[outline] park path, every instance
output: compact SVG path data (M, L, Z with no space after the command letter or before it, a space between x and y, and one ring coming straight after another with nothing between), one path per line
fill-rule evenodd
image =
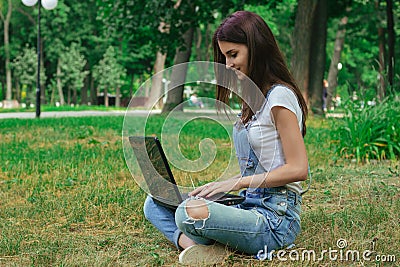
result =
M124 111L92 111L55 111L41 112L40 118L48 118L69 117L77 117L100 116L124 116L126 112ZM0 119L9 119L13 118L20 119L26 119L35 118L36 116L35 112L9 112L5 113L0 113ZM148 114L148 111L144 110L135 110L134 112L135 114L144 116Z
M76 117L99 116L125 116L126 111L119 111L55 111L41 112L40 118L48 118L71 117ZM35 119L35 112L6 112L4 113L0 112L0 119ZM217 112L213 109L200 109L194 110L185 110L184 113L189 114L199 114L206 115L212 117L221 118L221 114L217 116ZM128 113L131 115L138 116L147 116L149 112L148 110L132 110ZM337 113L329 113L325 117L343 118L345 114ZM161 113L161 110L154 110L150 113L157 114ZM233 111L236 113L240 111Z
M124 109L120 111L53 111L41 112L40 118L49 118L70 117L76 117L99 116L125 116L126 112ZM4 113L0 112L0 119L33 119L36 117L35 112L6 112ZM216 115L216 111L212 109L200 109L196 110L185 110L184 113L201 113L211 115ZM147 116L150 112L147 110L130 110L129 113L130 115L139 116ZM154 110L150 113L158 114L162 112L159 110Z
M41 112L40 118L48 118L71 117L76 117L99 116L125 116L126 112L125 110L115 111L92 111L55 111ZM0 119L35 119L35 112L6 112L4 113L0 112ZM183 111L187 114L192 114L205 115L209 117L216 118L221 118L221 114L217 115L215 109L192 109ZM129 115L140 116L147 116L149 112L148 110L133 110L129 111ZM341 118L345 115L341 113L327 113L325 117ZM150 113L155 114L160 114L162 110L154 110ZM234 111L236 114L240 111Z

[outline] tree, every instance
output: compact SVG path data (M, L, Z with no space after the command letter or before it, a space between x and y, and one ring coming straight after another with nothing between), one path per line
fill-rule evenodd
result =
M293 36L293 48L294 50L292 60L291 68L293 75L299 86L307 103L308 103L308 97L309 77L310 57L311 39L313 20L317 4L317 0L298 0L298 6L296 16L295 26Z
M12 98L12 78L11 74L10 57L10 51L9 30L11 17L13 8L11 0L8 0L6 5L5 1L0 2L0 18L3 22L4 28L4 41L5 59L6 81L6 100L11 100ZM5 9L6 10L6 14L4 14Z
M192 47L194 30L197 28L200 23L205 23L215 21L217 10L219 10L223 17L234 7L238 8L242 7L243 3L238 3L235 1L224 1L222 6L220 1L211 1L207 2L198 0L188 1L181 4L179 9L174 10L175 14L171 23L171 33L175 32L175 36L181 36L179 45L177 45L174 60L174 66L189 61L191 53ZM187 70L187 66L186 64L182 67L175 67L171 74L171 80L168 91L167 100L162 110L163 113L167 113L183 102L183 91ZM184 107L180 106L180 110Z
M116 59L116 55L114 47L110 46L105 53L103 58L98 65L94 67L93 74L94 79L96 80L100 89L103 89L104 95L104 102L106 107L110 106L109 105L109 99L108 94L111 92L116 91L116 106L119 106L120 96L120 88L123 83L126 72L124 68L118 63Z
M162 79L161 75L153 75L152 80L150 92L151 92L150 96L147 101L145 105L147 108L151 108L154 103L156 103L156 107L162 108L163 106L162 96L163 92ZM156 74L164 70L166 58L167 56L165 51L160 47L156 54L156 59L154 63L153 70L153 74ZM170 25L161 20L158 30L162 33L168 33L169 31ZM181 0L178 0L174 6L174 9L180 8Z
M57 75L57 79L59 79L62 85L66 85L68 90L67 92L68 100L68 104L72 103L71 102L71 90L73 94L72 99L73 104L77 104L77 92L81 90L84 85L84 80L87 75L90 71L84 70L84 68L87 62L84 56L80 52L81 48L79 44L73 43L63 54L61 54L59 62L60 66L60 71ZM61 105L63 98L63 91L59 92L60 99Z
M78 99L75 101L85 104L88 102L88 92L91 88L91 81L92 79L90 71L96 63L100 60L108 46L108 43L114 39L103 35L103 23L97 19L98 11L96 0L87 0L85 1L73 0L67 1L59 1L57 7L51 11L43 10L41 17L41 22L42 28L41 33L43 44L43 50L42 54L43 62L46 67L49 79L46 83L57 81L55 85L59 93L62 89L61 81L57 77L61 72L60 56L74 43L80 44L80 53L84 56L87 61L84 70L90 72L86 77L85 75L84 86L80 88L80 94L77 95ZM91 92L92 103L96 103L97 92ZM28 17L31 11L35 15L36 9L29 8L25 12ZM34 33L34 29L30 30L28 28L27 33ZM58 93L60 97L63 95Z
M336 93L345 99L353 94L357 94L360 101L377 100L377 92L388 85L388 36L385 12L386 6L384 1L379 1L379 11L375 6L376 1L352 1L352 2L344 1L340 1L342 7L334 9L338 3L329 1L330 5L329 10L331 19L329 23L328 32L329 39L327 51L329 55L333 55L334 48L333 44L336 38L337 30L340 18L348 16L348 24L346 27L346 37L340 59L343 68L338 72L337 81ZM395 18L399 16L399 10L398 1L394 1L393 13ZM399 77L399 71L394 70L394 78ZM395 32L395 39L399 37L398 26ZM395 52L395 57L400 55L397 50ZM336 14L332 15L332 10L336 10ZM398 88L394 84L393 89ZM330 56L327 61L330 62Z
M16 82L17 92L16 98L23 101L26 99L28 103L34 103L35 97L36 88L37 66L37 57L36 50L26 45L22 52L13 60L12 67L14 74ZM45 68L41 68L41 74L40 76L42 85L46 81ZM22 90L19 89L22 87Z
M328 82L329 86L328 87L327 106L328 110L331 106L332 100L332 96L334 95L336 86L337 86L338 68L338 63L339 63L344 44L345 37L346 31L346 26L348 22L348 18L349 17L345 16L340 21L338 29L336 34L336 38L334 46L334 51L331 60L328 76Z
M43 25L47 27L42 27L41 34L43 42L41 54L42 61L45 60L48 66L55 61L56 67L56 72L54 76L55 82L51 88L52 90L50 102L54 102L55 94L54 90L57 88L59 99L61 105L65 104L64 94L62 89L64 85L67 85L68 81L64 79L62 81L62 62L66 55L66 48L68 46L71 36L76 32L71 28L71 23L69 19L71 11L70 7L63 2L59 2L56 8L50 12L44 12L41 19ZM42 92L46 93L47 86L44 86ZM68 99L68 104L70 103L70 99ZM68 88L68 94L70 89Z
M391 87L395 86L394 85L394 81L395 69L394 71L395 63L395 33L394 28L393 7L393 1L391 0L386 0L387 27L388 37L388 80Z
M167 113L172 110L183 101L183 97L184 85L186 77L187 69L187 65L176 66L189 61L191 53L191 49L193 38L194 29L191 26L184 35L184 47L178 47L175 55L174 62L175 67L173 69L171 75L171 79L168 90L167 99L165 104L162 110L162 113ZM179 110L183 110L183 106L180 106Z
M379 1L375 1L375 3L376 13L378 17L377 30L378 34L379 52L378 60L379 64L379 83L377 87L378 88L377 92L377 96L379 100L383 100L386 94L386 90L385 75L384 76L385 70L385 39L384 28L382 24L382 13L379 6Z
M261 4L256 0L203 1L197 0L183 1L178 8L174 8L178 0L141 1L135 0L70 0L59 2L56 9L49 11L43 9L41 16L42 31L41 35L42 43L41 62L45 69L48 79L42 82L42 92L46 92L46 100L49 100L50 86L56 80L61 54L73 43L78 43L82 46L80 51L87 61L84 70L91 72L86 76L82 89L77 91L77 100L87 104L89 88L92 103L96 103L97 93L92 75L94 66L100 61L109 46L113 46L117 55L117 62L127 70L129 78L121 89L122 95L130 96L146 77L151 77L151 73L164 68L155 68L157 50L165 57L165 68L173 65L176 52L180 52L184 45L184 35L191 26L195 32L191 47L192 53L189 60L210 60L211 53L210 40L213 32L223 18L234 10L247 8L263 16L273 31L281 48L289 62L301 62L299 55L307 60L303 54L309 54L307 68L298 67L300 80L296 77L301 87L308 79L308 97L312 110L317 110L321 87L322 69L327 73L333 52L338 21L346 15L350 19L346 28L346 38L341 55L342 70L338 72L336 91L345 98L354 91L371 100L376 97L379 84L378 73L382 72L387 89L397 90L400 71L396 66L395 59L400 56L400 50L394 48L395 42L399 37L399 27L396 23L400 13L398 1L388 0L379 0L381 17L379 22L374 5L375 1L357 0L317 1L313 16L306 17L312 28L296 25L296 7L299 12L305 9L304 4L313 0L272 0ZM34 8L24 6L20 0L0 0L1 13L0 30L3 36L8 34L9 46L0 41L0 77L4 97L7 93L7 81L10 73L6 62L13 62L28 42L34 48L37 40L37 4ZM327 39L326 50L327 55L325 66L320 67L324 57L321 51L323 44L323 4L328 1ZM12 67L11 80L11 98L20 99L20 91L29 89L22 84ZM304 50L306 44L293 36L311 37L309 50ZM12 6L12 13L7 30L4 22L7 16L10 1ZM379 46L377 26L381 26L381 52ZM304 28L301 32L291 35L295 26ZM149 91L151 97L160 95L153 90ZM165 30L159 31L160 24L166 25ZM311 14L312 9L307 9L306 13ZM379 58L385 59L380 65ZM310 75L303 75L308 71Z
M327 8L328 0L319 0L317 4L315 15L313 19L310 53L310 61L309 84L308 90L309 92L309 105L313 113L320 114L323 112L322 107L322 85L324 77L325 72L326 58L326 50L327 28Z
M129 38L135 38L138 32L141 33L143 28L149 29L147 38L136 38L136 43L145 41L155 48L153 55L158 51L166 51L168 56L166 61L177 58L175 53L185 49L191 50L193 37L186 38L193 35L190 32L197 28L199 24L203 23L207 24L216 21L215 13L224 16L233 9L241 9L243 6L243 1L234 0L228 1L203 1L197 0L183 1L179 8L173 8L179 1L166 0L141 2L136 0L102 0L104 1L97 0L102 11L100 17L109 25L114 25L110 28L116 29ZM168 106L172 108L182 102L183 96L175 97L170 98ZM168 31L159 31L160 18L165 25L169 25ZM130 13L140 14L140 16L129 16ZM176 62L182 62L182 54ZM190 44L185 43L185 38L187 42L191 38ZM185 78L186 72L180 74ZM184 90L179 90L179 94ZM194 29L189 31L190 27Z

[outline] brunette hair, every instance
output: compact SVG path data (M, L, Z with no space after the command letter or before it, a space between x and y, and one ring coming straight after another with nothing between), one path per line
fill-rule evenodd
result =
M306 127L305 122L308 110L306 103L296 83L287 66L283 56L272 32L264 20L258 15L254 13L246 11L237 11L226 18L216 30L213 37L214 62L226 65L226 59L219 47L218 41L223 41L243 44L247 46L248 50L248 71L247 75L257 86L264 96L264 99L254 98L256 99L247 99L248 104L242 97L242 120L244 123L248 122L257 110L248 106L260 108L266 96L272 85L279 84L283 84L292 90L296 95L303 114L302 128L303 128L302 134L305 135L306 131ZM231 91L224 86L218 81L219 78L217 74L217 99L223 103L228 104ZM242 81L242 87L246 86ZM247 92L244 88L243 93Z

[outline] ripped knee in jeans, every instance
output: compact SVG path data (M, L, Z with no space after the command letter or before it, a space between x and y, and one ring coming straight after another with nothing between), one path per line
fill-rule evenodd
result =
M194 227L197 229L203 229L205 225L205 223L210 216L209 210L207 204L204 200L198 199L192 199L187 201L185 207L188 218L182 223L186 224L190 224L194 225L197 222L202 221L202 223L201 227Z

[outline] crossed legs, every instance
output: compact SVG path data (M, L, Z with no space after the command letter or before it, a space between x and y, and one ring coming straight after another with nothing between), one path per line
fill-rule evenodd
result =
M208 208L204 200L188 200L185 207L187 213L189 217L194 219L195 220L202 220L208 218L209 214ZM184 249L197 243L195 243L195 242L188 237L183 233L179 236L178 242L179 246L183 248Z
M175 220L175 211L167 208L156 203L154 201L151 197L147 197L144 206L144 214L147 220L148 220L162 233L166 236L166 238L176 245L178 248L182 248L184 249L197 243L188 237L178 229ZM206 205L204 201L198 200L189 200L187 206L187 211L189 216L196 219L207 218L208 214L208 210Z

